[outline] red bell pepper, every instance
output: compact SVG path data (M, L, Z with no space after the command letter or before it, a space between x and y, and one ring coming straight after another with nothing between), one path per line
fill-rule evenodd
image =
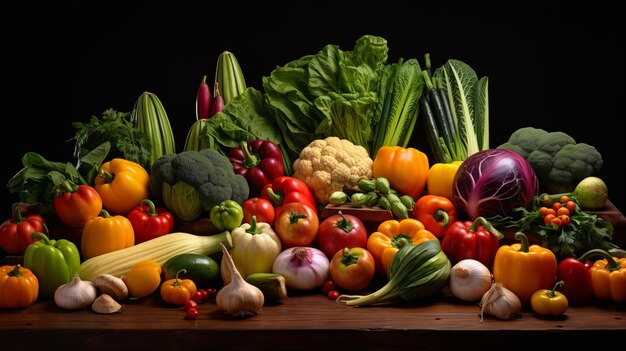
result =
M156 207L154 203L148 199L144 199L140 204L130 211L127 216L134 230L135 244L137 244L172 232L174 224L174 218L172 213L161 207Z
M274 206L276 211L277 214L281 206L293 202L299 202L309 206L317 213L317 203L313 194L306 184L301 180L297 178L288 176L283 176L275 179L271 184L267 184L263 189L260 196L262 198L268 199Z
M479 261L490 269L492 269L496 253L500 246L499 240L504 237L496 228L483 217L478 217L473 221L456 221L450 226L443 239L442 244L442 251L446 254L453 265L464 259L474 259Z
M259 196L265 185L272 183L277 178L284 175L284 167L283 158L279 148L274 142L267 140L256 139L248 142L242 141L239 147L234 148L229 151L228 158L233 165L234 173L244 176L247 181L250 188L250 194L254 197Z
M28 245L37 240L31 240L31 234L34 232L44 232L45 226L45 221L39 214L31 214L24 217L21 213L20 207L16 206L13 213L13 217L4 221L0 227L0 246L7 254L14 255L23 255Z
M561 280L565 283L561 287L561 291L567 298L570 305L583 305L589 303L593 295L589 268L592 263L591 261L585 259L581 261L582 256L578 259L571 257L563 259L558 265L557 270L557 281Z
M61 186L66 192L56 196L53 200L54 208L58 218L67 226L71 228L83 228L88 220L98 217L103 207L102 199L94 187L87 185L81 185L77 186L67 181Z
M418 199L415 203L413 210L416 219L420 221L425 227L429 231L438 238L442 238L446 233L451 224L456 222L456 212L454 204L446 197L434 195L424 195Z

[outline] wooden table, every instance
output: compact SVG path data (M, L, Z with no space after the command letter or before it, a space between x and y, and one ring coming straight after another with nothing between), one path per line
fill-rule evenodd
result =
M200 305L200 317L196 320L184 320L184 309L164 305L156 294L142 300L124 301L121 313L101 315L88 310L74 311L61 310L51 301L40 301L25 309L13 310L0 310L0 350L26 350L30 351L55 349L76 350L243 350L369 350L501 349L525 351L575 349L588 346L598 349L598 345L622 345L626 337L626 304L595 301L587 306L569 308L565 316L558 318L546 318L537 315L527 308L516 320L502 321L486 316L481 324L478 304L460 302L445 288L438 297L420 304L406 305L399 304L352 308L327 299L321 292L290 292L290 296L276 305L266 305L259 315L243 320L229 318L219 311L213 300ZM615 224L614 242L626 248L626 218L610 203L606 209L597 213Z
M39 302L25 309L0 312L0 350L49 350L53 344L56 350L227 350L346 350L451 349L458 346L459 350L489 348L500 348L508 350L535 350L540 349L563 350L570 346L577 350L582 345L621 345L626 337L626 304L596 302L586 307L570 307L563 318L542 318L527 309L515 320L502 321L486 316L481 324L478 304L460 302L444 290L439 298L416 305L388 305L372 307L349 307L328 299L322 293L292 294L277 305L266 305L258 315L244 320L230 318L217 309L214 300L200 304L200 317L195 320L185 320L183 308L165 306L156 294L139 301L124 301L121 313L101 315L88 310L66 311L60 309L52 302Z

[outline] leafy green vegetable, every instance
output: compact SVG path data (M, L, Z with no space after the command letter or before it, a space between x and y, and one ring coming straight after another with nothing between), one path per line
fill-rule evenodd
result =
M92 116L88 123L78 122L71 123L77 130L73 139L76 143L74 152L74 156L78 159L103 143L108 141L111 144L108 159L117 158L124 158L138 163L148 170L150 169L151 144L148 136L133 126L130 120L130 113L118 112L112 109L108 109L102 113L102 117Z
M65 163L61 162L49 161L39 154L34 152L28 152L22 156L23 168L19 171L8 181L7 186L10 193L19 193L20 201L24 203L39 206L43 213L53 213L53 198L61 192L60 185L67 181L75 185L91 184L101 164L106 157L110 149L110 142L105 142L100 145L79 159L76 166L69 162Z
M449 59L444 65L436 69L434 76L447 92L456 131L455 141L452 146L451 154L456 156L456 160L463 160L477 151L487 149L489 144L488 121L488 80L486 76L479 80L475 71L467 64L459 60Z
M399 146L406 147L411 136L416 122L420 98L424 89L424 84L419 63L416 59L410 59L406 61L401 60L395 65L391 65L383 73L381 84L388 87L379 89L379 98L377 111L381 110L381 115L376 127L376 137L371 147L371 154L375 155L380 146Z

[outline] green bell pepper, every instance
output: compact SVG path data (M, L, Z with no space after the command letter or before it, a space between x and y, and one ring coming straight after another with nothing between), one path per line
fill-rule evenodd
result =
M226 200L212 207L210 214L210 220L218 230L225 231L231 231L241 225L243 220L243 210L240 204L233 200Z
M28 246L25 251L23 260L24 266L32 271L38 279L39 285L39 295L44 298L50 299L54 298L55 290L61 285L70 282L75 273L79 272L80 268L80 253L76 245L67 239L51 240L44 234L39 232L34 232L30 235L33 240L40 238Z

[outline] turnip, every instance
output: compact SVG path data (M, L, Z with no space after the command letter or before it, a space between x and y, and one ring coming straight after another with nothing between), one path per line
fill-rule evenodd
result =
M579 182L572 194L578 201L582 209L591 210L596 210L604 207L608 199L608 190L604 180L594 176L589 176Z

